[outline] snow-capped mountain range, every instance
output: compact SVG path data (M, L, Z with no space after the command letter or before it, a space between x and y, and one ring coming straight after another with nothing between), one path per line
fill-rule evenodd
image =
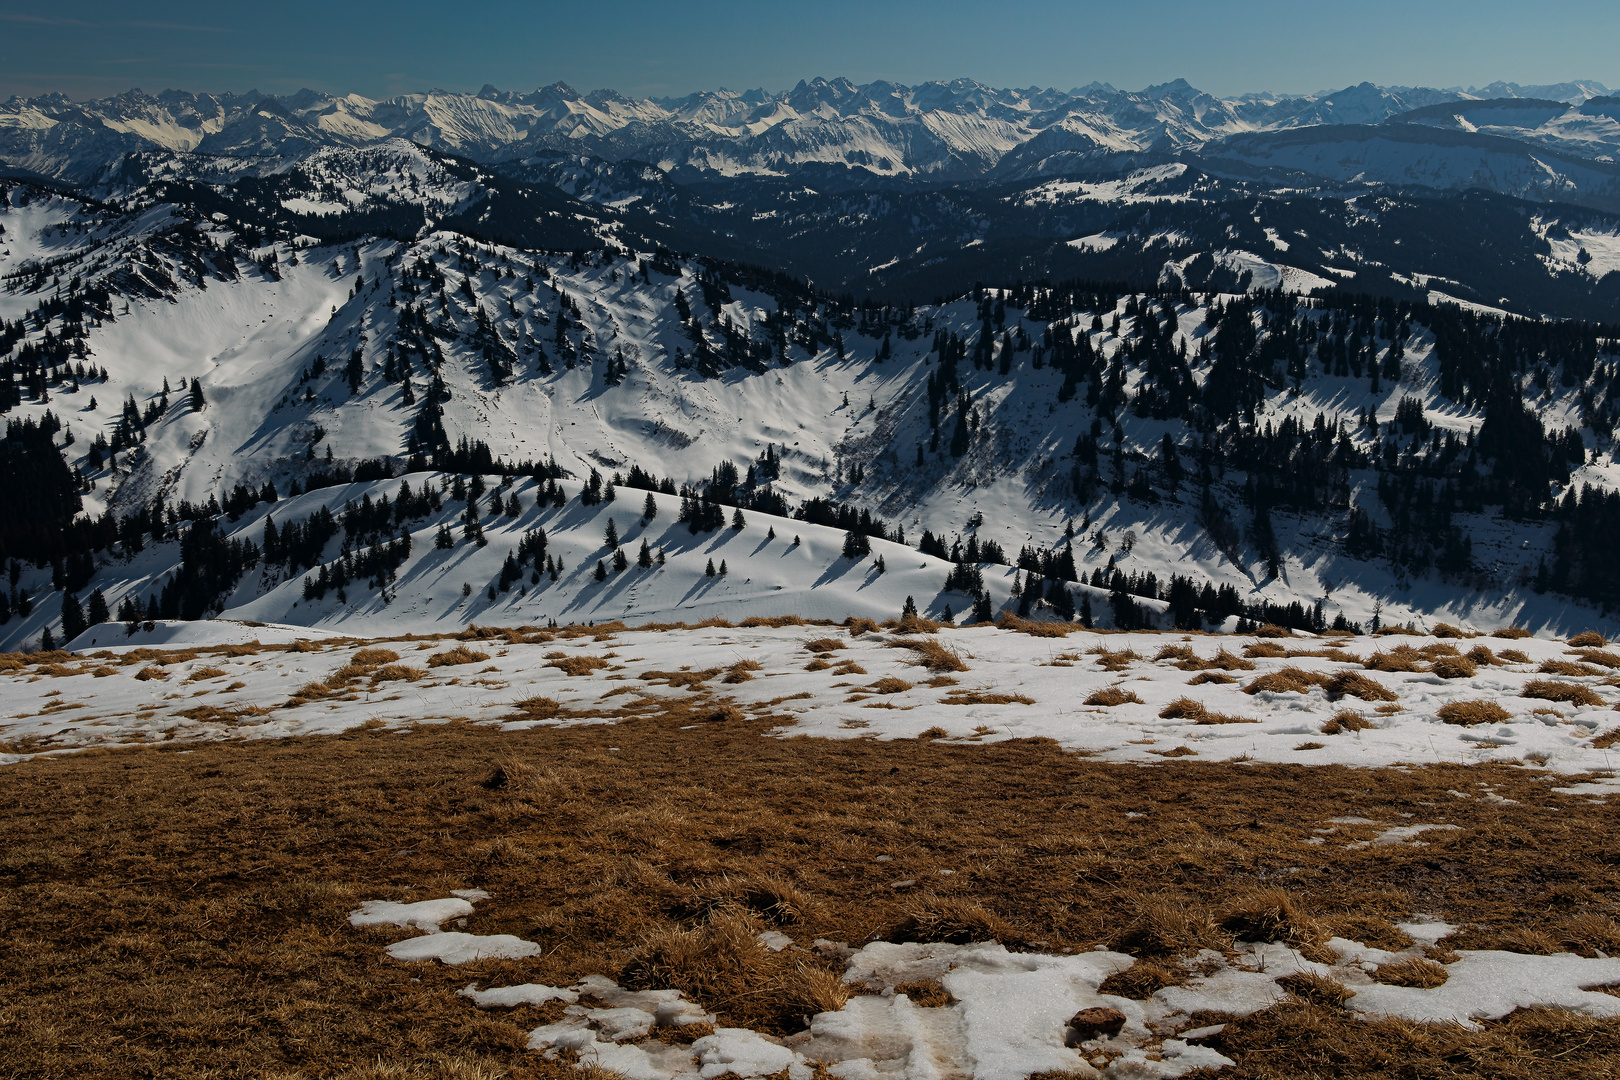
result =
M524 94L487 86L476 95L433 91L378 100L305 91L289 96L132 91L115 97L77 103L57 94L0 103L0 163L42 176L82 183L128 152L157 150L234 157L298 157L320 147L361 147L398 137L487 164L569 152L652 163L665 172L696 176L789 176L808 168L855 168L878 176L946 181L1043 175L1125 154L1200 152L1233 136L1319 127L1376 125L1417 115L1425 126L1513 135L1533 145L1585 157L1610 158L1620 143L1620 127L1606 86L1590 81L1527 87L1499 83L1477 90L1358 86L1298 97L1258 94L1222 100L1178 80L1131 92L1096 83L1078 89L995 89L967 79L911 85L818 78L781 93L717 90L675 99L632 99L605 89L582 94L561 82ZM1520 101L1522 108L1488 110L1480 105Z

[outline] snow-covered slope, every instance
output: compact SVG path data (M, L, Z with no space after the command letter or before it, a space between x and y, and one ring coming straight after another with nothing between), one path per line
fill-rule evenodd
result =
M1123 489L1132 477L1156 477L1166 436L1194 451L1182 422L1128 409L1118 414L1118 461L1078 487L1080 437L1114 438L1084 396L1063 397L1064 374L1036 359L1049 327L1008 306L1004 336L993 330L984 367L962 362L964 445L953 453L950 428L932 430L929 384L941 373L935 335L976 342L999 295L889 312L839 308L804 291L695 262L610 251L582 258L473 243L454 233L426 231L417 239L246 248L224 223L181 224L165 206L114 215L15 187L0 217L6 243L0 320L20 320L70 280L114 289L107 312L83 325L82 352L96 375L21 401L9 418L61 418L69 463L83 472L85 513L127 515L155 503L197 505L272 483L282 495L312 473L385 460L396 477L420 444L429 402L448 440L478 439L501 461L543 463L576 480L640 468L678 484L703 483L723 464L743 473L769 453L780 463L768 486L788 509L819 496L871 511L915 543L924 531L997 542L1009 562L1023 547L1062 548L1071 528L1077 572L1185 573L1269 602L1297 602L1357 621L1441 617L1579 628L1595 613L1525 588L1547 554L1552 526L1518 524L1486 513L1466 516L1476 573L1462 586L1346 554L1342 521L1278 510L1270 519L1283 556L1272 572L1258 548L1213 542L1193 484ZM445 556L430 541L452 507L411 521L412 554L397 586L310 606L297 580L249 575L225 609L257 620L362 627L438 625L444 619L672 618L694 605L727 612L895 613L907 595L936 616L971 603L943 592L944 564L896 548L882 576L839 558L842 533L750 514L745 532L691 535L664 506L648 539L673 557L660 575L617 577L605 588L586 576L602 557L603 511L544 519L568 576L524 599L486 597L507 553L540 512L526 480L515 489L525 516L490 525L490 547ZM1485 414L1442 396L1433 336L1419 328L1402 338L1401 376L1380 386L1310 365L1298 385L1270 388L1256 415L1262 425L1374 416L1388 433L1403 399L1418 403L1428 424L1466 440ZM1060 325L1119 372L1121 401L1154 384L1152 369L1128 358L1141 328L1130 297L1109 296ZM266 512L280 525L399 487L391 479L352 489L326 487L224 525L223 532L257 541ZM102 568L87 586L148 601L178 561L171 541ZM333 206L380 197L411 180L454 201L450 179L395 169L314 176ZM1212 317L1203 297L1179 300L1167 347L1186 350L1195 382L1209 379ZM1597 406L1591 390L1551 385L1537 407L1548 431L1584 426ZM1613 488L1608 427L1583 428L1599 453L1571 479ZM613 513L620 533L639 541L640 493L626 487ZM1276 237L1268 260L1245 254L1250 270L1275 269L1284 288L1312 284L1291 276ZM53 609L4 626L5 642L31 641L58 613ZM988 568L985 585L997 610L1011 599L1011 569ZM1376 473L1359 470L1347 480L1376 515ZM52 571L24 568L18 587L42 596ZM1212 478L1225 499L1240 505L1245 475ZM1344 437L1370 451L1384 444L1356 421ZM28 344L67 324L29 319ZM701 575L709 555L731 562L722 580ZM101 448L124 425L128 446ZM146 416L138 434L121 417ZM320 561L340 557L333 537ZM1101 621L1106 593L1091 595Z

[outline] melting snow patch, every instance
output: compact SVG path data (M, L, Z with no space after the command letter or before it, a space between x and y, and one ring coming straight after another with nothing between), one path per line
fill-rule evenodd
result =
M1620 997L1584 988L1620 983L1620 959L1590 959L1571 954L1540 956L1494 951L1465 951L1456 962L1446 965L1447 981L1439 987L1425 989L1377 984L1358 986L1347 1006L1358 1012L1399 1017L1420 1022L1453 1022L1477 1031L1477 1020L1499 1018L1519 1008L1555 1006L1602 1018L1620 1018Z
M519 959L540 954L542 950L538 944L509 935L478 935L460 932L439 932L425 935L394 943L387 947L388 954L394 959L404 961L438 960L449 965L456 966L479 960L498 959Z
M1421 920L1400 924L1416 945L1396 953L1334 937L1335 964L1311 962L1283 943L1239 943L1230 955L1206 950L1189 962L1203 973L1140 1001L1099 993L1103 980L1135 963L1130 956L1101 949L1074 955L1010 952L1000 944L872 943L859 950L818 939L816 950L846 959L844 980L856 992L842 1009L811 1016L807 1031L782 1039L741 1028L718 1028L685 1046L647 1037L656 1029L713 1023L717 1018L675 990L632 991L596 974L565 988L532 983L483 989L471 984L457 992L481 1009L567 1002L562 1019L532 1030L527 1046L550 1057L570 1051L581 1065L610 1069L631 1080L712 1080L727 1075L812 1080L818 1064L840 1080L935 1080L947 1076L987 1080L1017 1080L1044 1071L1121 1080L1169 1080L1194 1070L1222 1068L1234 1062L1198 1041L1219 1033L1222 1027L1193 1027L1192 1016L1202 1011L1249 1016L1286 997L1277 980L1301 972L1335 979L1353 992L1347 1007L1361 1014L1477 1028L1477 1022L1535 1006L1563 1007L1597 1017L1620 1017L1620 999L1592 988L1620 984L1620 959L1466 951L1446 967L1447 981L1431 990L1374 983L1376 967L1417 956L1456 929L1445 922ZM511 936L436 932L437 924L471 901L459 898L410 904L371 901L349 916L352 924L417 926L428 932L387 947L394 959L463 963L479 959L538 955L540 946ZM918 1007L900 985L936 982L951 999L940 1007ZM786 934L766 932L760 943L779 950L792 944Z
M1382 830L1371 842L1372 846L1380 846L1398 844L1414 844L1413 838L1422 833L1430 831L1449 831L1461 829L1455 824L1417 824L1404 826L1395 826Z
M453 899L440 899L409 903L399 903L384 901L367 901L348 916L350 924L357 927L381 925L392 925L417 929L436 934L443 922L472 915L474 908L469 899L457 897Z

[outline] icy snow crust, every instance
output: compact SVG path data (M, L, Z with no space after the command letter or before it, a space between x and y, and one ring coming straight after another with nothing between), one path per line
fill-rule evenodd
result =
M1068 955L1010 951L1000 944L870 943L858 951L826 940L782 946L844 960L851 997L843 1008L809 1017L807 1029L786 1039L723 1026L686 1044L646 1038L655 1029L714 1023L716 1017L675 990L629 991L599 974L566 988L530 983L480 989L475 981L457 993L479 1008L513 1008L565 1002L563 1018L531 1030L528 1047L551 1057L564 1050L576 1055L581 1069L597 1065L636 1080L711 1080L729 1073L747 1079L786 1072L790 1080L810 1080L818 1064L842 1080L931 1080L952 1076L986 1080L1015 1080L1046 1072L1145 1080L1234 1064L1215 1049L1198 1044L1223 1028L1192 1026L1199 1011L1249 1016L1286 998L1277 980L1302 972L1336 980L1353 992L1347 1007L1363 1015L1478 1027L1478 1020L1499 1018L1521 1007L1555 1006L1599 1017L1620 1017L1620 999L1588 988L1620 982L1620 959L1462 951L1446 968L1448 979L1433 990L1387 986L1371 978L1378 966L1411 959L1456 929L1443 923L1406 924L1418 945L1393 953L1337 937L1330 941L1337 963L1313 963L1283 944L1240 942L1229 955L1206 950L1189 962L1202 973L1140 1001L1100 993L1103 980L1134 965L1133 957L1101 949ZM448 964L532 955L539 947L512 937L437 932L430 926L425 934L387 946L390 957L405 961L436 959ZM1118 1034L1085 1039L1067 1024L1081 1009L1116 1009L1124 1018ZM349 918L357 925L371 925L375 912L414 909L435 913L461 901L439 900L406 905L371 900ZM898 985L937 981L951 999L941 1007L918 1007Z
M1192 684L1175 659L1152 660L1162 646L1183 643L1205 660L1222 648L1243 652L1244 638L1075 632L1066 638L1038 638L990 627L945 631L937 640L959 653L969 670L951 674L956 684L932 684L913 650L890 646L905 639L883 631L848 638L838 627L708 627L507 643L502 637L465 643L486 658L450 666L427 667L429 657L462 643L453 639L315 642L316 652L263 651L253 655L141 653L138 662L121 663L131 645L89 651L80 660L44 670L25 667L0 673L0 738L24 754L111 745L280 737L338 732L371 722L401 729L460 718L511 728L616 722L625 704L692 696L652 672L708 671L706 690L752 714L778 719L775 735L909 740L926 734L973 743L1039 736L1110 761L1152 763L1165 751L1201 759L1382 766L1403 763L1529 761L1571 775L1612 767L1610 752L1592 746L1593 737L1614 728L1616 691L1596 675L1558 677L1591 690L1603 703L1578 707L1519 696L1543 661L1568 658L1566 645L1543 639L1480 641L1520 648L1531 662L1480 667L1474 679L1443 679L1433 673L1364 671L1358 661L1396 644L1434 644L1422 637L1353 638L1336 657L1254 658L1233 684ZM1319 686L1308 693L1242 690L1253 680L1286 666L1325 675L1354 670L1397 696L1393 704L1329 698ZM362 647L394 649L404 671L357 678L317 701L295 696L304 687L329 681ZM1469 728L1444 724L1436 712L1447 703L1482 699L1497 701L1509 714L1507 721ZM1424 843L1451 826L1438 814L1436 820L1387 822L1388 831L1353 843ZM829 654L829 664L856 663L865 673L808 669L807 642L831 635L847 646ZM1203 724L1181 711L1165 719L1166 706L1183 696L1239 722ZM1354 733L1322 735L1323 723L1348 708L1373 726ZM550 655L600 657L606 665L587 675L568 675ZM1112 707L1083 704L1094 692L1117 685L1141 699ZM539 696L559 704L554 717L516 711L515 704ZM1099 649L1138 654L1115 673L1098 666ZM721 676L742 660L759 664L748 681L725 683ZM1320 651L1321 640L1296 637L1288 646ZM91 635L124 633L117 625L86 631ZM983 703L981 694L1006 695L1006 703ZM233 639L242 627L223 624Z

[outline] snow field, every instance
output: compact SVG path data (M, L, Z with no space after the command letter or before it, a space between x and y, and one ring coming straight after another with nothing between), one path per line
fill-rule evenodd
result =
M920 636L880 631L851 636L838 626L711 626L623 632L611 627L507 632L463 642L450 637L310 640L291 646L102 647L67 659L12 657L0 677L0 736L9 751L0 761L86 747L324 735L364 725L400 728L463 719L512 729L625 720L663 700L712 702L719 716L769 718L772 735L884 739L938 738L971 744L1040 737L1103 760L1148 764L1170 758L1377 766L1411 763L1526 763L1559 774L1599 773L1591 783L1609 791L1615 695L1605 668L1581 663L1579 651L1547 639L1476 639L1488 648L1517 648L1526 661L1480 663L1472 677L1444 678L1429 661L1463 642L1407 636L1328 640L1077 633L1058 639L983 626ZM1383 823L1406 831L1375 837L1329 828L1323 842L1425 842L1417 826L1446 827L1441 820ZM1468 725L1443 722L1441 709L1481 701L1497 704L1503 718ZM1364 669L1363 661L1383 663L1403 645L1410 671ZM1523 697L1539 681L1587 702ZM1577 665L1558 675L1537 670L1549 664ZM1349 696L1329 698L1337 677Z
M481 1010L567 1002L561 1018L531 1030L528 1046L550 1058L564 1050L576 1055L579 1068L608 1068L632 1080L710 1080L728 1073L746 1079L787 1073L789 1080L810 1080L819 1066L843 1080L927 1080L952 1075L984 1080L1014 1080L1049 1071L1130 1080L1177 1077L1195 1069L1231 1066L1232 1060L1200 1042L1220 1033L1224 1025L1194 1026L1199 1012L1246 1016L1285 1000L1291 977L1330 980L1348 992L1346 1007L1365 1018L1392 1017L1478 1029L1478 1020L1501 1018L1516 1009L1549 1005L1603 1018L1620 1018L1620 999L1592 988L1620 983L1620 959L1524 955L1490 950L1456 952L1444 966L1424 959L1425 951L1456 930L1445 923L1417 922L1400 925L1415 943L1402 951L1379 950L1341 937L1328 941L1332 962L1311 961L1279 942L1239 942L1229 954L1206 949L1183 964L1199 973L1140 1000L1102 993L1105 979L1134 966L1134 957L1105 949L1065 954L1011 951L997 943L870 943L858 949L823 939L801 945L777 930L760 935L759 947L819 954L824 961L844 963L845 1005L807 1018L807 1029L783 1039L743 1028L714 1027L717 1017L675 990L626 990L603 975L589 975L568 988L529 983L480 989L476 981L457 992ZM404 962L436 959L453 967L483 959L521 959L539 948L512 936L439 932L437 923L472 906L458 898L403 905L371 900L350 915L351 924L419 926L425 933L387 946L390 957ZM1380 967L1421 961L1441 970L1432 987L1400 986L1377 982ZM708 1031L688 1043L646 1037L656 1028L677 1029L694 1025ZM1085 1009L1104 1020L1100 1028L1075 1028ZM941 988L943 1000L911 1000L929 984Z

